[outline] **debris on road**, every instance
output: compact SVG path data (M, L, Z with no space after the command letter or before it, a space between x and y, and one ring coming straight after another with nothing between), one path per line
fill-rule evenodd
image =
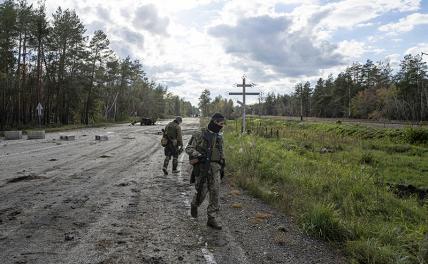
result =
M4 131L4 135L6 140L17 140L22 139L22 131Z
M45 139L45 131L43 130L39 131L28 131L27 134L27 139L30 140L41 139Z
M107 141L109 139L107 135L96 135L95 138L95 140L100 141Z
M61 135L60 138L60 140L69 141L73 141L75 140L75 136L73 135Z
M64 236L64 240L66 241L70 241L74 240L75 237L74 234L70 233L65 233Z

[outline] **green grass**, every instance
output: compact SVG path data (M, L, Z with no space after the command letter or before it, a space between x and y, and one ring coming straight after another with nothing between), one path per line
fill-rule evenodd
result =
M250 120L249 125L252 135L241 136L235 130L235 124L228 124L225 135L225 149L230 177L255 195L271 203L285 212L294 215L299 221L301 228L310 235L332 242L343 248L352 263L425 263L422 257L424 250L423 238L428 229L428 202L422 203L415 197L399 198L389 191L386 183L395 183L410 184L423 188L428 188L428 147L425 141L425 132L415 132L417 136L409 136L409 129L376 129L352 125L287 122L272 120ZM273 129L273 139L269 132Z

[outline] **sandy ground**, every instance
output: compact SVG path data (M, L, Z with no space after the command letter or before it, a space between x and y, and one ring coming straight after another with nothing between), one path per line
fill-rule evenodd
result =
M341 263L345 261L340 254L323 243L309 238L300 232L290 219L261 202L230 186L227 180L222 184L221 210L221 221L224 226L223 231L214 231L206 226L206 203L199 209L199 218L193 219L189 215L190 201L194 191L188 180L190 169L186 155L180 156L181 174L164 176L161 169L164 156L158 132L167 123L162 121L159 125L147 127L122 125L104 128L84 129L61 133L51 133L43 140L0 141L0 263L208 263ZM186 142L198 125L198 119L184 119L183 130ZM76 141L59 141L60 135L76 135ZM95 135L108 135L109 141L95 141Z

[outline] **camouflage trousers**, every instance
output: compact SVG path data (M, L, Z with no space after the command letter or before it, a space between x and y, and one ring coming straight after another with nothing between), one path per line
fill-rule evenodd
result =
M172 160L173 170L177 170L178 164L178 157L173 156L173 162ZM165 158L163 167L166 168L167 168L171 158L171 156L166 156Z
M163 168L167 168L172 156L172 160L173 170L177 170L178 164L178 149L170 144L164 149L165 157Z
M220 164L212 162L210 165L208 176L205 180L200 180L203 178L199 175L197 175L195 184L196 192L193 197L192 201L192 205L198 207L202 204L205 199L207 194L209 194L209 202L208 206L207 211L208 218L215 218L218 216L219 208L219 200L220 176L220 172L221 168Z

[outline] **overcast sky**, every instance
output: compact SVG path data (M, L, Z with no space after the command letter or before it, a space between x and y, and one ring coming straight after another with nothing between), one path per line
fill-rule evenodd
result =
M364 62L368 59L375 61L389 59L394 67L405 54L412 53L428 52L428 0L351 0L337 1L315 0L240 0L234 1L212 0L157 0L150 1L128 0L64 0L60 1L46 0L49 15L59 6L75 9L90 34L99 29L105 31L111 41L111 48L122 57L129 55L133 58L141 60L149 77L160 83L168 85L170 91L195 103L203 89L209 88L213 96L229 97L227 92L239 90L233 85L241 81L241 75L246 74L250 82L257 83L253 91L292 93L294 84L299 81L314 81L331 73L335 74L354 61Z

